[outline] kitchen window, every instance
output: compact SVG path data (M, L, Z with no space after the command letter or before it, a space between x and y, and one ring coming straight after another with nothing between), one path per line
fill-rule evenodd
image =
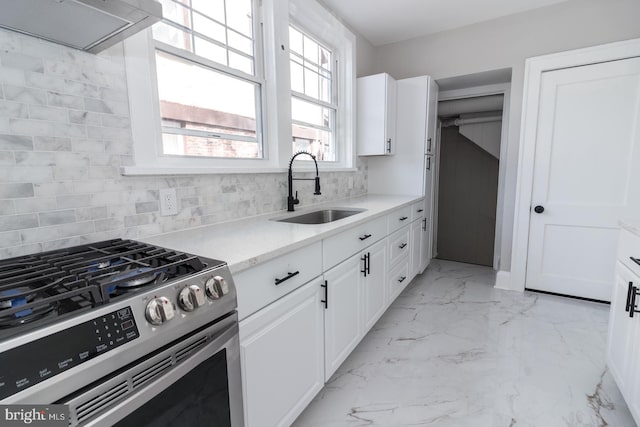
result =
M162 0L164 19L153 26L156 74L162 132L162 156L192 156L234 158L263 158L261 131L261 80L257 75L252 4L251 0Z
M301 149L314 151L320 161L319 168L326 170L353 170L355 163L355 37L341 22L314 0L162 0L164 19L151 29L126 39L124 45L133 145L134 164L121 169L124 175L199 174L218 173L257 173L286 171L292 153ZM300 169L314 166L301 161ZM298 40L290 39L290 27Z
M336 161L335 144L335 126L337 109L335 91L334 56L331 50L300 29L290 25L289 30L290 58L291 103L293 153L305 150L316 156L318 161Z

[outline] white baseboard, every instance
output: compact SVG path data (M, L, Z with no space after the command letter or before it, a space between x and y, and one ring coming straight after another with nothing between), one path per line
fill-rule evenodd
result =
M496 278L494 287L498 289L522 291L522 289L516 289L511 286L510 271L503 270L499 270L496 274Z

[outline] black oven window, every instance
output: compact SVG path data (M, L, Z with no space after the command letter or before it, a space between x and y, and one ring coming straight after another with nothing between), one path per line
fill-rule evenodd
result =
M231 427L227 368L226 349L223 349L213 356L200 364L179 380L115 425L119 427L134 427L151 426L156 427L199 426Z

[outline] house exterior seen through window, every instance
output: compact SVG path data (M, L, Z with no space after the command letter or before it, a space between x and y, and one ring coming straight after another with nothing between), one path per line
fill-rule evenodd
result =
M261 120L262 108L262 80L259 74L260 66L256 62L254 13L252 0L162 0L164 19L153 27L156 73L162 130L162 155L175 156L260 159L264 157Z
M289 26L291 91L292 95L291 105L293 153L304 150L314 154L319 161L336 161L335 131L337 111L334 76L334 60L332 51L296 27Z

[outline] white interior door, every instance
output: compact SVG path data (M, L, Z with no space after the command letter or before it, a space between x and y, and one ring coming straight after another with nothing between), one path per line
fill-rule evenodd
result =
M526 282L527 288L606 301L610 300L613 282L619 218L640 218L640 57L545 72L542 76L535 152Z

